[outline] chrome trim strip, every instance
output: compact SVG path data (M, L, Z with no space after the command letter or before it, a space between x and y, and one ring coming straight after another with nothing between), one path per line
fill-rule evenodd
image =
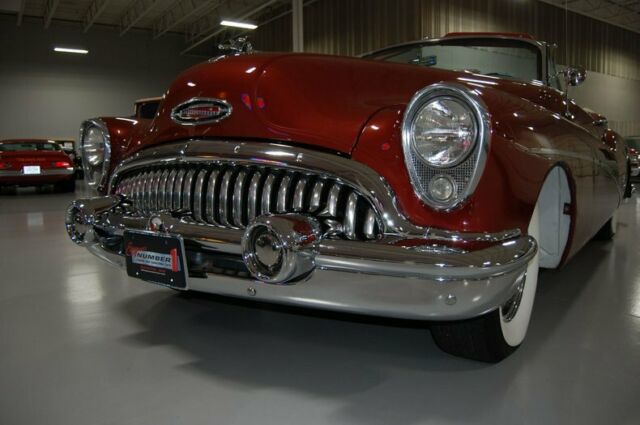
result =
M428 228L425 232L424 237L430 240L452 242L483 242L494 243L501 242L519 237L522 235L520 229L513 229L492 233L464 233L434 228Z

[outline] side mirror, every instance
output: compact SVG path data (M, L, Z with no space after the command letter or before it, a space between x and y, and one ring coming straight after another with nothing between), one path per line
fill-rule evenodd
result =
M562 71L567 86L577 86L581 84L585 81L587 73L584 67L580 66L569 66Z

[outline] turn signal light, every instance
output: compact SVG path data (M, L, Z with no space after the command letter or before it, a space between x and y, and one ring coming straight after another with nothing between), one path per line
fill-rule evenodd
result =
M10 163L6 162L0 162L0 170L4 170L11 169L12 167Z
M56 168L63 168L70 167L70 163L67 161L59 161L52 163L52 166Z

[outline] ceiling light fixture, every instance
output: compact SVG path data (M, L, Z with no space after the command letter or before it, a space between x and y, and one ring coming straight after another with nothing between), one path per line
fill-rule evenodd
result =
M88 54L89 52L88 50L84 49L69 48L63 47L54 47L54 51L56 52L65 53L83 54Z
M243 22L234 21L228 20L221 20L220 25L239 28L247 29L252 30L256 29L258 26L254 24Z

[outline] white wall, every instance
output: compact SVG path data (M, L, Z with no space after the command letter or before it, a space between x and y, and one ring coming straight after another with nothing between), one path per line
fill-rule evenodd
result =
M577 103L602 114L608 118L611 128L625 136L640 135L640 81L622 78L595 72L588 71L586 80L582 85L570 88L570 97L575 99Z
M179 72L204 59L178 55L184 44L182 37L167 34L156 41L152 39L151 33L131 31L121 38L116 28L95 26L85 35L79 25L55 22L45 31L41 20L26 20L21 27L16 27L15 16L0 15L0 139L18 137L47 138L76 138L81 120L96 116L131 115L133 101L138 98L161 95ZM90 49L88 56L53 53L53 45L75 46Z

